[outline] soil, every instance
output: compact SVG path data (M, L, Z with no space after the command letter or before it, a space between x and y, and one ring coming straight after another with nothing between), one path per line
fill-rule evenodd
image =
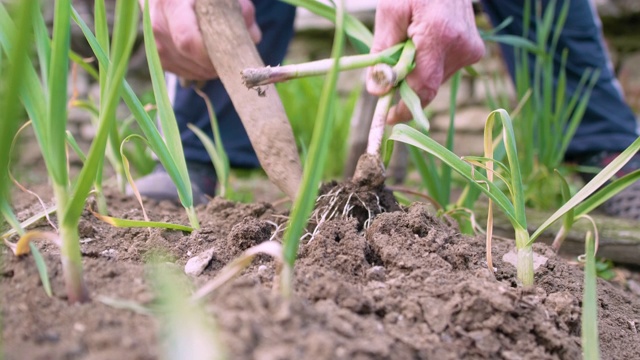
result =
M366 223L349 216L323 220L313 237L306 237L299 250L293 298L287 301L272 289L277 265L272 258L261 255L241 275L206 298L204 308L217 323L220 338L232 359L581 359L580 320L583 274L580 267L555 256L547 246L537 243L533 250L549 259L535 274L536 288L526 291L516 285L514 266L500 260L513 244L496 238L493 247L496 280L486 270L483 238L462 236L456 228L434 216L426 205L417 204L405 209L385 202L376 218ZM42 289L32 257L16 258L5 248L2 255L0 279L4 352L6 359L149 359L164 357L158 320L151 315L105 304L101 298L119 299L149 307L157 300L149 282L147 261L161 252L165 260L183 267L189 259L213 247L214 257L202 274L191 279L196 289L219 273L221 268L248 248L272 238L276 223L282 224L287 214L268 203L239 204L216 198L197 209L202 228L189 234L181 231L115 228L98 220L86 210L80 226L85 277L94 300L86 304L68 305L64 293L58 248L51 243L39 242L51 273L54 296L49 299ZM600 279L598 283L599 325L602 359L640 359L640 298ZM182 209L168 202L146 202L150 219L188 224ZM108 199L112 216L141 219L143 215L134 201L112 192ZM22 219L40 210L38 203L20 198L15 201Z

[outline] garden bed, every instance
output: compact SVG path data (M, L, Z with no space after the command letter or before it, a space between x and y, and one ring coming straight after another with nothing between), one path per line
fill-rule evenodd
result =
M243 274L205 299L206 309L215 318L230 359L288 359L409 359L420 358L443 359L580 359L580 317L583 277L582 269L555 256L544 244L533 248L549 260L535 272L536 288L528 292L516 286L514 267L500 259L514 244L496 239L493 250L497 281L489 276L484 259L484 239L462 236L457 229L434 217L424 205L417 205L377 216L367 230L359 232L356 220L327 221L313 239L302 242L295 272L294 297L288 302L272 290L276 267L273 259L259 255ZM86 279L94 300L89 303L69 306L65 298L58 247L40 242L51 273L54 297L49 299L43 291L32 258L13 258L7 249L3 250L1 273L3 344L7 359L155 359L164 354L155 317L104 303L105 299L125 300L147 306L154 305L155 296L148 282L145 263L159 252L182 269L189 258L213 247L214 258L202 275L192 279L197 289L246 248L268 240L275 228L267 221L283 223L286 213L266 203L238 204L215 198L206 206L196 208L203 229L188 234L177 231L113 228L86 211L81 222L82 252ZM602 359L632 359L640 355L640 299L604 281L598 281L599 325ZM147 203L147 210L152 219L187 224L183 210L169 203ZM112 215L127 218L143 218L134 201L113 193L108 199ZM34 202L17 199L15 203L22 219L41 209Z

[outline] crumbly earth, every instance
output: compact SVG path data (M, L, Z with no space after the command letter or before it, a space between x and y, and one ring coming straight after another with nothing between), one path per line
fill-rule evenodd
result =
M288 301L272 290L277 264L265 254L257 257L247 271L206 298L205 309L218 325L220 339L231 359L581 359L580 320L583 274L579 266L557 257L545 245L535 245L534 250L550 259L536 273L536 288L527 292L516 286L514 267L500 260L513 244L496 239L493 249L496 280L489 275L484 260L484 239L466 236L432 215L424 205L417 204L407 208L386 209L365 226L356 219L329 219L321 224L315 235L302 242L295 271L294 296ZM80 226L85 277L94 300L86 304L68 305L65 298L58 248L49 243L39 242L52 278L54 297L44 295L32 257L14 258L5 247L0 264L0 285L5 359L155 359L163 356L158 319L150 315L103 303L104 297L148 306L157 299L148 282L146 262L161 253L166 261L183 267L189 259L213 247L215 256L200 276L191 279L196 289L219 273L221 268L248 248L270 239L286 214L267 203L239 204L215 198L207 205L196 209L203 228L191 233L153 229L121 229L107 225L86 211ZM603 359L637 359L640 353L640 299L604 281L598 281L599 329ZM170 203L148 203L147 210L151 219L188 224L184 211ZM134 201L115 194L108 197L111 215L139 220L143 216ZM39 211L37 203L23 200L16 201L21 219Z

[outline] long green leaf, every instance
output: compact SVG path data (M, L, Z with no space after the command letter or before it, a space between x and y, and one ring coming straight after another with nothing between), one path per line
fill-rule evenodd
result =
M51 56L51 42L49 36L49 34L43 13L40 8L37 9L38 16L34 24L35 42L38 58L38 62L40 69L40 78L44 88L49 88L48 72Z
M520 167L520 163L517 152L516 139L512 121L510 117L506 111L501 108L490 113L485 125L484 133L488 135L489 147L492 147L492 140L491 136L494 123L496 119L500 120L502 127L502 136L509 164L510 172L510 188L513 193L512 198L512 202L514 209L514 214L521 229L527 229L527 225L525 209L525 199L523 187L523 181Z
M583 118L590 100L592 91L596 84L600 74L599 70L592 72L585 72L582 77L577 89L566 108L564 109L566 118L559 121L565 127L564 136L559 143L560 151L556 152L556 162L551 164L559 164L562 160L579 124ZM588 84L584 84L588 81Z
M454 153L455 124L455 120L457 104L457 97L462 75L461 71L457 71L451 79L450 101L449 108L449 121L446 140L445 147ZM451 168L445 165L441 170L442 183L446 185L443 187L444 193L442 196L448 203L451 195L452 180L451 182Z
M0 86L0 113L3 117L0 123L0 160L0 212L15 231L20 232L22 228L9 205L10 197L8 190L9 178L10 148L19 122L20 108L19 95L27 85L23 80L27 72L34 70L28 58L32 35L31 29L38 12L38 0L27 0L19 3L15 9L16 27L12 32L4 32L6 28L14 25L10 20L3 24L3 33L0 37L2 45L0 52L0 78L3 82ZM34 251L34 257L46 293L50 296L51 292L46 266ZM3 4L0 4L0 11L5 19L9 18Z
M192 124L187 124L188 128L192 130L196 136L200 139L212 161L221 187L220 191L220 195L222 198L226 198L226 191L228 187L229 169L229 164L224 151L221 153L219 148L213 142L202 130Z
M544 52L537 47L534 43L522 37L514 35L485 35L481 36L483 40L487 41L496 42L511 46L517 48L523 49L537 54L543 54Z
M152 221L134 220L118 218L107 216L101 215L96 213L94 215L103 221L113 226L123 228L140 228L144 227L151 228L161 228L166 229L177 230L187 232L192 232L194 229L188 226L177 224L162 222Z
M32 35L30 30L37 2L32 0L22 2L16 11L17 25L17 30L2 36L10 36L5 40L10 47L4 46L4 52L8 58L7 67L0 67L0 78L4 80L0 88L0 113L3 118L0 122L0 155L0 180L0 201L4 202L5 197L8 197L7 187L9 182L8 169L10 157L8 156L12 141L17 129L20 108L18 99L18 95L26 84L23 83L24 73L32 65L27 59L29 48L26 44L30 44ZM6 14L4 7L1 3L2 12ZM0 59L4 56L1 52Z
M47 125L48 147L44 149L43 156L49 158L48 172L56 184L61 187L67 187L68 182L67 163L65 141L65 133L67 121L67 88L69 61L68 56L70 45L70 22L71 0L56 0L55 7L51 53L51 60L48 71L49 85L48 89L49 99L47 117Z
M86 155L82 149L81 149L72 133L70 131L66 131L66 137L68 145L69 145L79 158L83 164L86 160Z
M405 104L408 108L413 116L413 120L419 125L424 132L428 132L430 128L429 120L427 118L422 107L420 99L413 89L409 86L405 79L400 85L400 95Z
M560 178L561 187L561 191L562 197L564 202L567 202L571 197L569 185L565 178L561 175L559 171L555 170L555 174ZM575 209L570 209L564 216L563 222L563 226L568 232L573 225L575 217Z
M349 38L353 43L354 47L361 53L368 53L373 41L373 35L369 29L357 19L351 15L344 13L344 31ZM337 17L335 8L327 5L315 0L280 0L286 3L296 6L302 7L317 15L325 18L335 23Z
M586 260L584 274L584 287L581 322L582 323L581 334L583 353L583 359L588 360L596 360L600 359L597 313L598 304L597 297L597 280L595 254L595 242L592 234L589 230L585 239Z
M603 187L598 190L577 206L576 205L575 212L576 216L587 214L589 213L630 185L640 180L640 170L636 170L632 172L620 178L619 178Z
M70 51L69 56L71 61L78 65L79 66L88 74L94 79L97 80L99 79L99 75L95 68L91 65L86 62L80 55L72 51Z
M122 159L118 150L121 140L115 120L111 126L107 148L108 159L118 176L120 189L123 193L125 189L123 171ZM94 9L94 18L96 37L101 47L108 53L110 44L109 37L109 31L106 11L105 6L105 1L101 0L95 2ZM100 98L104 100L106 89L108 72L104 64L99 63L100 91ZM96 177L96 183L98 188L102 188L102 175L103 165L99 164L98 169L98 173ZM105 104L101 102L101 107Z
M292 270L297 255L300 238L316 200L318 189L328 152L328 146L330 139L330 132L335 116L334 110L336 99L335 91L337 84L339 65L339 59L343 52L344 46L344 35L343 31L344 17L342 0L338 0L335 37L332 49L332 56L334 64L327 77L323 87L311 142L303 173L303 177L299 194L294 203L289 225L284 235L284 247L283 251L285 264ZM292 279L283 276L283 292L290 291L292 284L287 282Z
M162 130L165 137L165 142L169 151L172 156L173 162L168 164L162 163L168 171L179 173L181 182L176 184L181 202L187 209L193 207L193 196L180 136L178 126L165 83L164 74L160 61L151 22L148 0L145 1L144 22L144 28L145 48L154 92L157 104L157 111Z
M78 177L71 200L63 211L68 215L64 217L68 226L75 226L84 208L84 204L98 172L98 168L102 165L109 133L115 121L117 106L119 102L124 77L135 38L138 19L138 5L134 2L118 1L116 8L116 20L113 32L112 62L113 66L109 66L107 78L108 84L105 93L105 98L100 101L104 103L101 110L98 130L87 155L87 159Z
M36 245L30 242L29 246L41 280L44 290L48 297L52 297L52 292L49 275L45 260Z
M472 184L492 199L505 213L512 223L517 224L519 223L513 206L505 195L496 185L489 181L484 175L477 171L475 171L471 165L462 160L456 155L434 140L418 131L404 124L399 124L394 126L389 139L396 141L400 141L416 147L433 155L442 161L465 178Z
M410 147L408 149L410 157L418 172L423 185L427 191L438 203L443 209L447 206L449 200L440 195L444 192L441 190L445 185L441 183L441 179L438 175L438 170L433 157L429 154L423 155L418 148ZM392 146L388 146L388 148L392 148Z
M532 244L542 233L545 230L566 213L575 207L596 191L620 170L640 149L640 136L626 149L580 190L566 203L550 217L531 235L529 243Z
M227 198L227 191L229 188L230 164L227 154L225 150L216 115L211 101L205 93L198 89L196 91L205 102L209 116L213 137L213 143L206 144L205 141L210 139L201 131L199 135L197 130L193 130L196 127L190 127L196 134L204 144L213 162L221 189L220 194L223 198ZM215 155L211 154L215 151Z
M164 165L172 163L172 156L167 147L154 122L146 111L143 105L130 86L125 79L122 97L136 119L140 128L149 142L150 147ZM72 16L77 25L79 26L99 62L108 68L110 65L110 61L101 47L93 34L79 14L74 10ZM180 187L181 180L177 172L177 168L168 166L165 167L175 184Z
M156 126L156 124L151 118L129 84L125 80L124 83L122 97L137 121L140 128L149 142L151 148L161 162L174 183L178 189L184 189L184 181L173 160L173 156ZM99 62L111 66L110 61L103 50L99 45L96 38L77 12L74 10L72 16L74 20L79 26L97 58ZM191 223L195 228L199 227L193 207L184 206L189 216Z

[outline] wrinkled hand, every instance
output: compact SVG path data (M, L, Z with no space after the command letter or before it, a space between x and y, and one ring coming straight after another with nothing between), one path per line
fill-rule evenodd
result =
M158 50L163 68L185 79L192 80L207 80L216 78L217 74L208 56L199 28L194 8L196 0L149 0L150 16ZM241 6L244 19L250 35L255 44L261 40L261 32L255 21L255 8L250 0L238 0ZM142 8L146 0L139 0Z
M415 68L407 77L408 84L420 97L423 107L433 100L440 85L461 68L477 62L484 54L484 46L476 27L471 0L379 0L376 12L374 40L370 53L377 53L409 38L413 40L416 45ZM411 120L412 116L405 104L401 102L390 110L387 120L390 124ZM378 95L375 84L368 78L366 87L371 94Z

